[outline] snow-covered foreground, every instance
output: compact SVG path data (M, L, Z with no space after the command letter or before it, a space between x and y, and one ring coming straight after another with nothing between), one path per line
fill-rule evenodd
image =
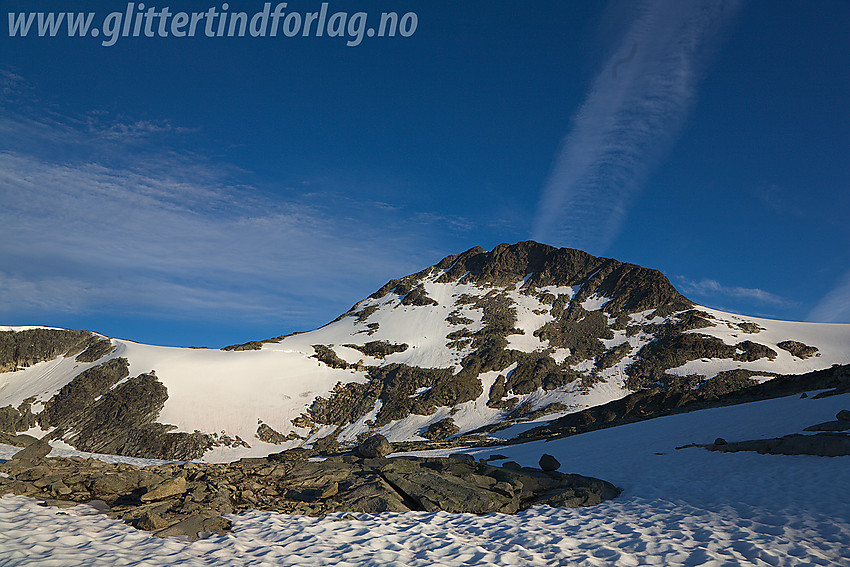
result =
M667 417L545 443L539 442L476 452L481 456L497 452L531 466L543 451L556 455L564 465L561 470L596 476L613 482L625 490L618 499L588 509L535 508L514 516L494 515L482 516L418 513L305 518L258 512L233 517L233 533L192 543L173 539L162 540L92 513L85 505L66 510L40 507L35 500L7 495L0 500L0 565L402 565L406 567L433 565L850 565L850 457L777 456L748 453L713 453L700 449L673 450L676 445L710 442L719 435L731 441L799 432L803 427L832 419L837 411L850 407L850 394L820 399L786 398Z

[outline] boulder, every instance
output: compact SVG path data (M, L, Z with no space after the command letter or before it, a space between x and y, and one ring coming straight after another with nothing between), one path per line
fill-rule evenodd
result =
M840 410L836 415L836 419L839 421L850 421L850 410Z
M219 515L205 514L196 514L154 533L157 537L180 536L187 536L191 539L197 539L200 537L206 537L211 533L223 534L230 528L231 522Z
M383 457L392 453L393 447L386 437L380 434L376 434L368 438L357 446L356 450L357 454L363 458L370 458Z
M31 443L21 450L17 452L12 456L12 460L32 460L46 457L51 452L52 448L46 441L40 439Z
M539 461L539 466L541 470L546 471L555 471L560 468L561 464L555 457L549 454L543 454Z
M162 483L152 489L141 496L142 502L151 502L165 499L183 494L187 491L188 483L185 477L181 476L177 476Z
M168 527L170 523L153 510L150 510L143 513L137 520L135 524L135 527L142 530L155 531Z

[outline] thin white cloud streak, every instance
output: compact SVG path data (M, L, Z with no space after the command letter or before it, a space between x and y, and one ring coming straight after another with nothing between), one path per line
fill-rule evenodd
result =
M570 132L564 139L539 203L533 233L535 240L579 248L598 254L604 252L618 235L630 204L651 171L667 152L681 129L694 102L701 71L717 40L719 31L737 10L737 1L703 0L699 1L651 0L642 5L636 18L595 80L584 102L574 118Z
M758 303L779 306L788 306L793 303L779 296L758 288L749 288L734 286L728 286L721 284L715 280L709 279L702 279L698 283L683 277L678 278L682 290L686 295L691 294L699 296L719 296L741 300L753 301Z
M837 286L819 301L813 310L808 314L808 321L831 323L850 323L850 272L847 272Z
M380 211L361 210L361 219L340 220L333 212L295 201L281 203L223 183L192 184L184 179L187 164L178 159L171 166L178 173L171 177L151 177L139 172L111 169L95 164L55 164L24 156L0 152L0 225L4 236L0 240L1 276L0 312L39 306L65 312L116 310L190 316L227 312L250 316L278 315L284 318L299 319L326 302L348 305L356 300L351 291L381 272L393 277L420 268L412 249L423 253L421 235L413 230L404 231L396 219ZM382 217L382 222L369 223L370 218Z
M225 164L212 164L203 158L161 147L157 136L184 133L182 129L158 123L145 123L125 130L114 122L66 119L60 115L32 117L7 113L0 117L0 132L15 133L0 144L0 317L29 317L39 324L49 323L51 314L112 314L211 321L237 318L242 322L279 322L282 330L322 324L393 277L412 272L442 256L430 234L458 230L456 219L424 218L404 208L356 201L324 190L321 199L289 191L264 192L244 182L251 176ZM151 138L151 143L138 143L140 138Z

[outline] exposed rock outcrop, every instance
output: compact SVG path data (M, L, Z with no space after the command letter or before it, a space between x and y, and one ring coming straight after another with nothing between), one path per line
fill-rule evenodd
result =
M125 464L109 464L80 457L16 459L0 464L0 494L9 492L41 498L52 504L64 506L90 502L105 513L160 536L185 535L195 539L206 532L224 533L231 525L222 515L251 509L317 516L338 512L380 513L419 510L482 514L492 512L513 513L539 503L554 506L589 506L617 496L620 491L609 483L593 478L518 467L512 470L475 462L467 455L447 458L357 458L351 455L320 462L287 459L283 454L267 458L247 459L223 465L172 463L140 468Z
M809 346L800 342L791 340L788 340L777 343L778 347L789 352L794 356L803 359L809 358L817 353L819 349L813 346Z

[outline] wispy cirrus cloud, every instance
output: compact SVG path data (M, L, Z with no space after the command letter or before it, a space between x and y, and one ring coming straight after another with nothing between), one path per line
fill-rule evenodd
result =
M811 311L808 316L808 320L816 322L837 323L850 323L850 272L847 272L839 282L827 295L823 297Z
M276 321L282 330L322 324L391 278L417 270L441 257L440 245L433 236L433 223L444 225L440 233L465 230L456 219L425 218L401 205L350 200L336 188L311 187L310 193L283 186L270 188L253 183L251 174L226 163L215 163L168 143L175 136L191 135L194 131L167 123L112 120L107 116L69 117L56 113L21 112L9 104L0 117L0 317L24 316L48 324L52 313L102 313L199 320Z
M737 10L737 1L700 0L683 2L676 0L649 0L638 6L637 16L594 81L586 98L573 120L571 131L564 139L539 203L533 231L536 240L579 248L598 254L606 250L618 234L630 204L652 170L668 151L683 125L696 97L701 72L716 43L719 31Z
M699 281L694 281L681 276L676 279L685 295L690 294L694 296L741 300L775 306L788 306L794 303L775 294L757 288L750 288L724 285L712 279L703 279Z

